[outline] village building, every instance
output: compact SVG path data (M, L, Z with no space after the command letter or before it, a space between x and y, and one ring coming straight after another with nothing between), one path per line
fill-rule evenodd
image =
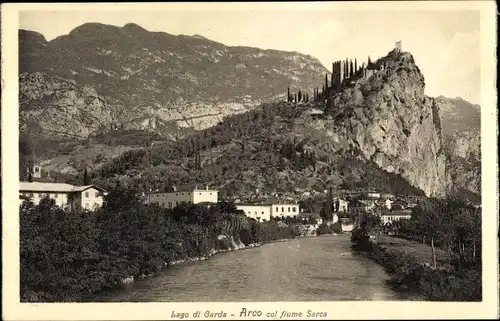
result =
M269 221L271 218L271 208L270 204L257 204L239 203L241 204L236 204L236 208L242 211L246 214L245 215L258 221Z
M411 219L412 210L398 210L398 211L394 211L388 212L383 213L380 218L381 218L382 224L387 225L385 224L390 224L403 219Z
M383 203L386 209L391 210L393 201L392 200L387 198L387 199L384 200Z
M27 174L31 174L32 178L41 178L42 176L42 171L41 166L37 165L34 165L27 168Z
M196 186L192 187L186 186L178 189L177 187L173 186L167 188L167 191L158 191L150 192L145 195L145 200L147 205L157 204L161 207L172 209L182 203L190 204L209 203L218 203L218 190L213 189L209 189L208 184L204 189L200 189Z
M308 224L311 222L315 222L315 224L311 224L317 227L323 223L323 220L320 215L316 213L302 212L297 215L297 219L298 218L304 223Z
M334 202L337 203L338 207L336 209L337 212L348 212L349 204L349 202L345 199L341 198L338 198L334 199Z
M71 184L57 183L27 182L20 182L19 192L20 194L20 204L25 200L29 200L35 204L39 204L42 199L47 198L53 200L54 204L64 209L71 210L94 210L101 207L104 203L104 197L108 193L103 189L94 185L76 186Z
M300 209L299 205L294 202L287 199L284 200L272 199L270 200L260 200L262 201L254 200L253 202L245 203L239 203L235 204L237 209L241 210L249 217L254 218L261 221L265 220L269 220L274 217L286 218L287 217L296 217L300 213Z

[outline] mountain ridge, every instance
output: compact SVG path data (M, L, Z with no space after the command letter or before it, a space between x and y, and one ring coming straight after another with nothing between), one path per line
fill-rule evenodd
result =
M67 154L88 153L101 160L91 164L101 180L113 179L117 173L124 180L124 173L140 183L155 173L139 168L110 170L104 175L100 168L114 167L108 157L126 159L144 150L152 151L172 144L171 139L186 143L198 136L216 134L229 118L261 117L262 103L284 109L278 101L286 99L286 88L312 93L331 73L316 59L304 54L239 46L231 47L205 39L148 31L137 25L113 26L91 24L72 31L45 44L41 34L20 32L20 91L21 131L31 126L28 120L37 118L41 136L54 137L54 133L46 134L49 128L59 127L60 131L95 141L85 149L75 146ZM462 102L424 96L425 79L410 53L397 53L393 50L377 61L377 65L387 65L385 70L373 70L373 74L365 79L358 79L338 92L330 92L331 106L326 108L319 101L305 105L326 110L326 119L313 119L299 113L298 119L290 118L292 114L277 112L278 120L267 120L268 124L285 128L291 124L290 133L278 132L276 139L277 149L288 145L289 134L305 141L316 141L316 146L306 144L302 147L322 155L321 168L330 174L320 173L318 179L311 176L319 173L297 166L293 155L277 151L262 151L262 156L273 161L268 166L274 165L283 169L269 174L270 178L283 179L290 184L301 185L305 188L318 188L318 180L327 181L336 186L358 184L349 181L351 176L361 180L371 177L383 184L376 165L397 181L400 177L433 196L444 195L455 183L477 193L477 138L466 147L454 138L453 132L463 132L460 126L468 118L462 115L470 109ZM191 169L193 156L189 153L167 164L159 162L160 177L181 181L188 179L185 175L207 181L197 170ZM233 148L243 138L239 136L221 146L215 144L212 148L223 148L224 152L220 157L214 155L209 147L203 154L204 166L217 174L217 166L232 167L226 162L250 156ZM254 166L263 165L252 161L232 174L246 180L252 175L257 180L266 181ZM343 164L354 154L371 172L359 168L353 174L331 163L337 161ZM80 127L64 115L78 115L82 109L91 110L100 121L82 119ZM133 145L113 145L123 137L141 136ZM265 135L255 137L243 136L258 151ZM115 153L94 147L108 144L119 151ZM71 173L84 165L72 161L74 168L65 167L64 171ZM55 169L69 162L67 156L61 156ZM62 93L58 91L67 82L75 85ZM96 36L95 28L103 28L109 34ZM139 40L136 34L145 32L149 35ZM218 181L222 187L235 180ZM471 129L481 125L476 121L469 124ZM149 164L141 155L139 164ZM271 183L263 183L260 188L270 188ZM302 104L292 104L291 109L296 110ZM125 149L138 149L120 155ZM235 121L237 126L244 126L241 121ZM195 132L182 132L194 128ZM167 148L166 154L175 152ZM455 155L461 156L456 163ZM161 38L165 43L156 43Z

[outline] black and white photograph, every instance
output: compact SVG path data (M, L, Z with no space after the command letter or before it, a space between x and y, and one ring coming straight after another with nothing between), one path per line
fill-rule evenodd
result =
M435 2L344 2L283 3L23 4L2 4L2 195L4 243L3 265L15 287L9 302L32 309L29 316L11 308L11 319L36 320L48 319L47 304L73 303L60 310L54 308L50 319L273 319L320 319L382 317L418 318L418 304L442 302L444 307L422 308L430 318L459 311L444 304L455 303L471 316L498 316L498 225L498 182L496 142L496 48L495 3L487 1ZM103 315L95 303L122 303L130 309L141 303L159 304L157 309L130 312L102 304Z

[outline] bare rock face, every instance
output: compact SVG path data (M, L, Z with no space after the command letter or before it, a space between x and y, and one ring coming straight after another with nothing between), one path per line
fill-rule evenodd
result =
M20 114L20 131L23 132L37 128L54 137L65 136L87 137L91 133L109 125L112 120L111 112L102 99L91 86L78 86L73 82L59 77L49 76L39 73L22 73L19 77L19 88Z
M439 112L434 100L424 95L424 78L415 63L411 54L394 51L376 62L384 68L377 70L367 79L360 79L343 91L332 94L333 104L329 112L336 121L336 131L342 136L346 137L351 147L359 151L364 157L373 161L384 170L399 174L415 186L419 187L429 196L444 196L451 183L451 178L446 169L446 157L443 145Z

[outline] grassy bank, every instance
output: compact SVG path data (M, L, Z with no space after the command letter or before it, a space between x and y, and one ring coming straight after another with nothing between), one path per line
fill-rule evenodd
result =
M36 206L30 203L25 203L21 206L20 215L21 277L20 288L21 302L77 302L88 296L117 286L122 282L131 282L135 279L158 272L169 265L194 260L205 259L221 251L243 248L273 241L298 237L300 232L297 226L268 222L260 223L247 217L236 209L233 204L222 203L212 206L182 205L172 210L163 209L155 206L145 206L136 198L134 192L118 188L107 197L106 206L95 212L82 212L66 213L46 202Z
M366 255L383 266L390 277L390 282L394 289L408 291L422 295L427 299L433 301L481 301L482 295L480 264L464 264L460 265L445 256L446 252L440 249L441 258L439 267L435 269L428 262L432 260L431 247L420 244L412 244L408 241L396 238L384 237L381 242L375 242L358 230L352 234L353 249Z

